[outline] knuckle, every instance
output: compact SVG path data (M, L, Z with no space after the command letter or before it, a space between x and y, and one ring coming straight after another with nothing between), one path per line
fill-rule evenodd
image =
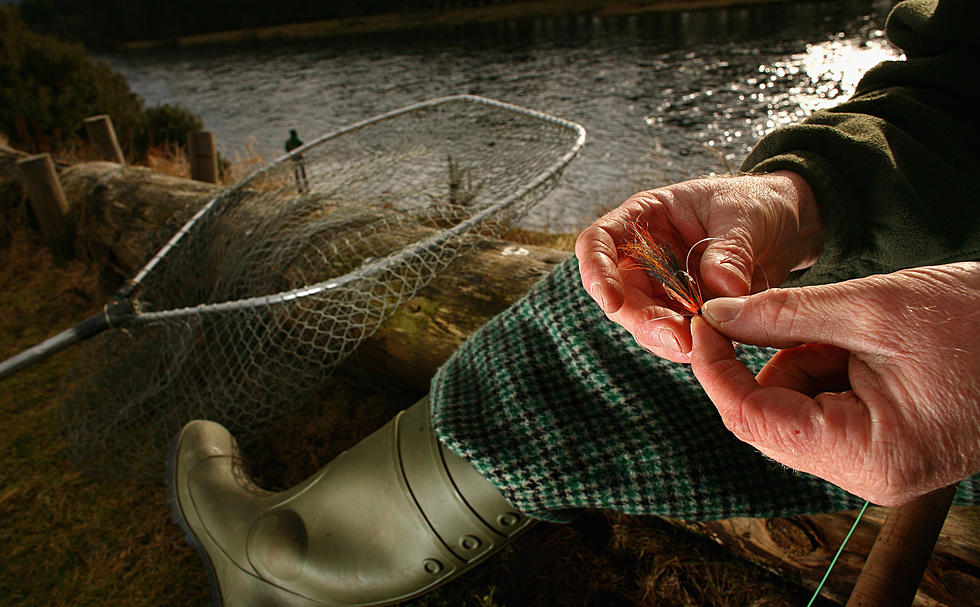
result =
M934 480L936 471L928 462L932 461L920 447L909 441L902 441L902 450L889 449L889 455L881 454L875 465L860 471L861 477L859 483L868 488L861 495L873 503L883 506L899 506L930 489L930 483Z
M579 254L592 254L596 252L600 252L608 254L612 248L607 241L609 237L608 233L597 222L582 232L576 240L575 251Z
M777 289L766 290L758 299L757 307L754 311L755 316L754 320L766 332L767 336L772 337L774 332L795 334L801 319L800 309L801 299L807 298L804 291L798 295L793 293L790 289Z

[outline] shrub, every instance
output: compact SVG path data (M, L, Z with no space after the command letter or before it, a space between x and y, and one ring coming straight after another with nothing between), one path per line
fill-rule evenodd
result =
M39 35L29 30L12 9L2 8L0 12L0 99L0 128L8 137L12 146L30 151L66 152L76 148L85 117L106 112L111 116L121 142L132 142L143 128L142 101L130 89L124 78L103 63L90 60L81 45L65 43L51 37Z
M145 126L143 139L140 143L144 151L150 147L164 145L170 143L183 147L187 145L189 132L203 130L203 122L189 110L179 105L162 104L145 110Z
M186 144L188 132L203 128L201 120L184 107L165 105L145 109L143 100L131 91L125 79L102 62L90 59L81 45L64 42L53 37L32 32L18 16L14 9L0 6L0 132L7 136L11 146L31 152L49 152L68 155L76 150L82 138L85 117L107 113L111 118L124 154L133 161L142 161L150 147L171 143Z

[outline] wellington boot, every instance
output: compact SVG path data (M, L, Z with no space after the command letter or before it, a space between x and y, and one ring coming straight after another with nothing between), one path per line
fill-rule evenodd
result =
M440 445L430 426L427 399L406 410L298 486L280 493L263 492L243 471L236 442L221 425L198 420L185 426L173 443L168 466L168 494L176 520L205 562L216 604L227 606L362 606L389 605L415 597L453 579L490 555L530 525L532 520L517 512L488 481L466 462Z

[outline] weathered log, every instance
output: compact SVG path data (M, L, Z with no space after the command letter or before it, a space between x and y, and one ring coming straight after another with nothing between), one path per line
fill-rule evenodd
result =
M451 267L408 302L365 343L339 372L366 373L423 389L434 371L473 331L512 302L568 253L545 248L486 239L462 256ZM119 274L130 277L171 233L204 201L217 192L217 186L163 176L145 169L130 168L108 163L86 163L62 171L62 181L79 228L78 240L105 249ZM811 588L816 586L853 521L855 512L773 519L736 519L699 523L672 521L676 525L715 541L739 555ZM975 605L980 594L980 508L952 508L929 565L914 605ZM884 519L884 509L869 509L830 577L822 595L838 602L845 602Z
M484 238L470 249L437 279L408 302L357 351L349 372L366 372L402 384L424 389L436 368L476 329L515 300L568 253L552 249ZM145 168L128 167L106 162L79 163L64 169L60 175L70 206L70 212L78 227L78 248L87 248L97 259L104 259L120 277L131 277L201 205L220 190L218 186L164 175ZM392 239L404 239L407 234L395 234Z
M890 508L847 603L847 607L874 607L878 605L912 605L957 491L955 483L916 498L900 507Z
M415 388L427 389L429 380L438 368L466 338L488 320L514 302L568 253L546 248L496 240L484 240L473 249L466 252L444 272L394 313L356 352L348 366L352 372L369 373L376 377L385 377Z
M196 210L220 190L220 186L168 176L146 168L130 167L108 162L89 162L74 165L62 171L61 178L69 203L69 212L77 227L76 250L88 249L95 258L104 259L120 276L129 277L147 262L150 258Z

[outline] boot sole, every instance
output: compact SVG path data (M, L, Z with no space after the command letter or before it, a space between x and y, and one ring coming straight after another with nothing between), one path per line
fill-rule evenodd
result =
M215 568L203 545L191 528L183 513L177 493L177 457L181 440L184 433L183 428L170 442L168 448L166 479L167 490L166 498L171 508L171 518L181 529L187 542L194 547L204 563L212 597L212 606L217 607L222 607L224 603L219 587Z

